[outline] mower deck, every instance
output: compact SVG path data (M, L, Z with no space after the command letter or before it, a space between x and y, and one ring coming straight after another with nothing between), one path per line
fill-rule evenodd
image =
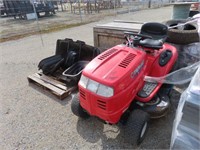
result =
M30 84L31 83L37 85L38 85L44 89L45 90L49 91L61 100L62 100L71 94L71 92L72 92L77 89L77 85L73 86L66 85L66 84L60 81L59 82L57 78L51 76L47 76L42 73L43 72L40 72L30 75L27 77Z

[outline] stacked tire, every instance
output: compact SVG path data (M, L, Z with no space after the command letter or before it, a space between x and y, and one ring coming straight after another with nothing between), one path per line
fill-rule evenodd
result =
M197 42L199 42L200 41L198 32L198 28L196 24L190 23L188 24L187 24L181 27L171 28L169 28L168 33L168 35L167 42L177 44L183 44L183 45L192 43ZM186 20L169 20L163 23L169 27L172 27L177 25L179 24L183 24L188 21Z

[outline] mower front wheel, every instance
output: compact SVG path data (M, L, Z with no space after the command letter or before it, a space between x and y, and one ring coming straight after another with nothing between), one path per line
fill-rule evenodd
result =
M85 119L89 118L89 114L88 116L87 112L84 111L80 104L80 102L78 98L78 97L77 93L76 95L74 95L73 99L72 97L71 109L74 115L75 115L83 119Z
M124 131L124 132L126 139L127 142L132 144L134 145L138 145L142 142L145 137L149 124L149 118L150 118L148 113L142 110L136 109L130 115L125 126Z

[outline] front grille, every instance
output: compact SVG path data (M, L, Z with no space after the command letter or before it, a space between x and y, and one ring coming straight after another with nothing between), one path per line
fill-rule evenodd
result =
M125 68L129 65L134 58L135 56L135 54L130 53L119 65L120 67Z
M85 93L84 91L80 89L79 91L80 97L84 99L85 100L86 100Z
M101 100L97 100L97 106L101 109L106 110L106 102L105 102Z
M104 59L116 51L118 50L116 49L114 49L114 48L106 52L99 57L98 58L98 59L103 60Z

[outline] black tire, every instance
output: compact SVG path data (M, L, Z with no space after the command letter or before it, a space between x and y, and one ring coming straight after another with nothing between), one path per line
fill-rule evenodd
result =
M169 29L168 32L168 37L166 41L171 43L178 44L183 44L183 45L192 43L197 42L199 42L199 37L197 29L197 26L194 24L188 24L186 25L185 25L183 30L177 28ZM167 22L163 23L169 27L171 27L179 24L180 23L184 23L187 21L185 20L168 20L170 21L165 21Z
M77 93L76 95L74 95L73 99L72 97L71 109L74 115L75 115L81 118L85 119L89 118L89 114L88 116L87 112L84 111L80 104Z
M124 131L125 141L129 143L134 145L138 145L144 140L146 133L148 129L149 123L149 118L150 118L149 114L142 110L136 109L130 115L124 128Z
M192 9L189 13L189 17L192 17L197 14L200 13L200 12L196 10L197 11L194 10L193 12Z

